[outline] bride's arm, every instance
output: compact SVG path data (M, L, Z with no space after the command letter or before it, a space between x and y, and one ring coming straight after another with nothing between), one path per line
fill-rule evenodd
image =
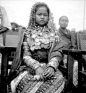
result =
M30 47L28 42L29 36L26 34L25 33L23 45L24 53L23 58L26 65L29 66L34 67L32 68L37 69L40 65L40 63L36 60L31 57Z

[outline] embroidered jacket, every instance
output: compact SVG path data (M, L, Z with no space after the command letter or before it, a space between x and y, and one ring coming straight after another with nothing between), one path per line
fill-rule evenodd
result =
M31 29L30 29L25 33L23 45L24 50L24 54L23 58L26 64L31 66L35 69L41 65L43 65L40 63L44 63L49 65L47 66L52 66L56 69L58 64L57 63L57 58L55 57L50 60L48 60L49 51L50 51L52 44L55 40L58 42L58 35L56 35L56 33L50 29L46 27L42 28L40 28L40 27L32 31Z

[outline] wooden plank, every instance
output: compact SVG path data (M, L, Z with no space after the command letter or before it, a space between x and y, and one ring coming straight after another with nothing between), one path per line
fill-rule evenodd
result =
M17 32L11 32L13 31L6 33L5 42L5 46L17 47L17 46L19 42L19 33Z
M8 57L10 52L15 50L15 47L5 47L4 45L3 47L0 47L0 51L2 53L2 62L1 62L1 90L4 91L2 93L7 93L7 76L8 76L8 61L10 60L8 58L10 58ZM0 93L1 93L1 92Z
M7 51L3 51L2 55L2 59L1 70L1 86L3 91L4 89L4 92L2 93L7 93L7 75L8 71L7 68L8 64L7 66L8 62L8 52Z
M73 69L74 59L73 57L69 52L68 57L67 62L68 60L67 65L68 69L67 67L68 71L68 82L71 83L69 82L73 83Z

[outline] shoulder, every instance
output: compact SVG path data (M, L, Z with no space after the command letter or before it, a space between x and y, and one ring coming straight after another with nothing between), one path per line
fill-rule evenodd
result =
M68 29L66 29L68 35L71 36L72 33L73 32Z
M27 36L31 34L31 29L27 29L24 31L24 35Z
M3 10L5 8L1 6L0 5L0 9Z
M68 33L70 33L72 32L68 29L66 29Z
M3 15L6 11L4 7L0 6L0 10Z

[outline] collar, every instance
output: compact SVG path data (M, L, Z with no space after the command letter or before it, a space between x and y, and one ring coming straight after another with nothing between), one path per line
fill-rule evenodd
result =
M63 33L67 35L68 34L68 30L66 29L59 28L59 30L62 34Z
M59 28L59 33L62 35L64 35L69 38L71 37L71 34L69 30L67 29L65 29Z

